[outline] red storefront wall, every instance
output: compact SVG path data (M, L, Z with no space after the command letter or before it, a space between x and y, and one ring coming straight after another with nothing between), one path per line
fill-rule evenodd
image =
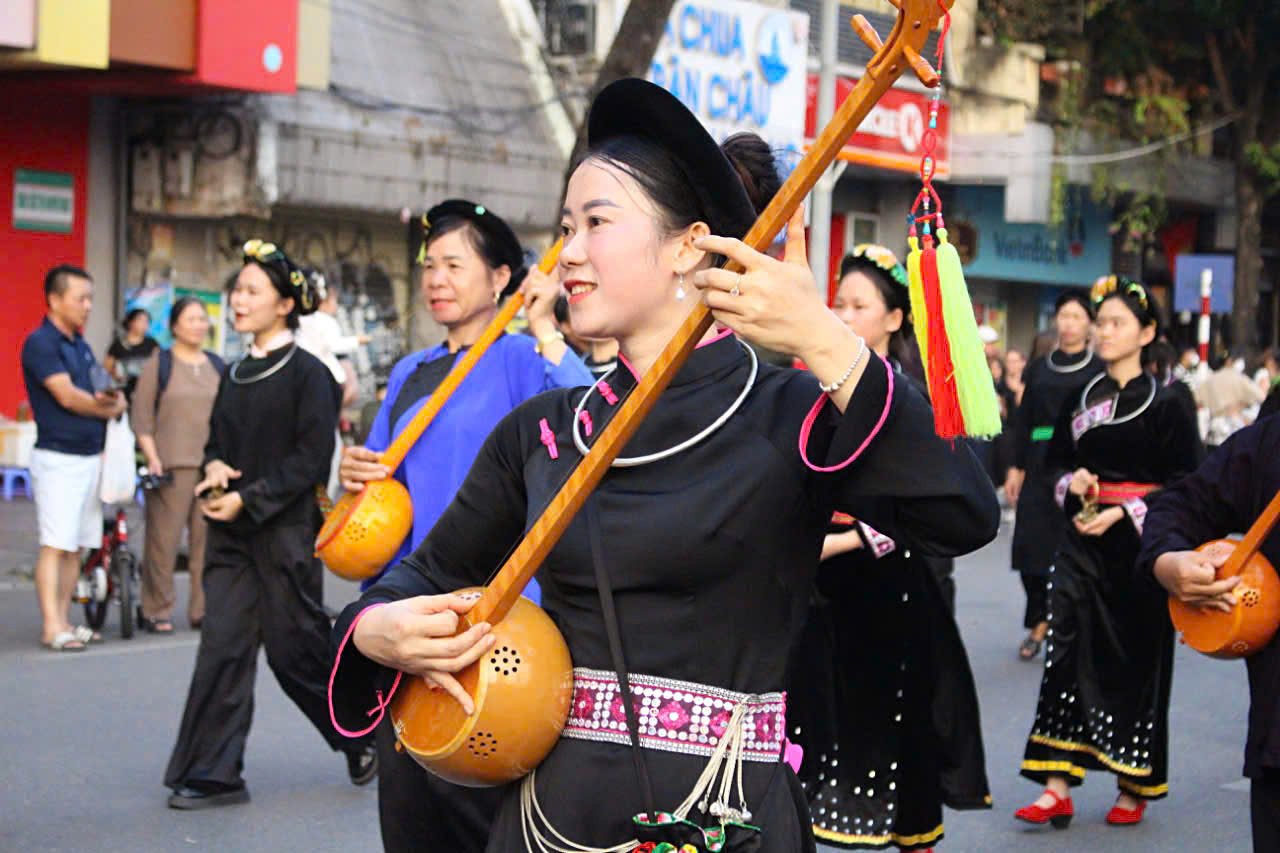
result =
M47 269L59 263L84 264L85 250L89 115L89 96L7 84L5 96L0 100L0 415L13 417L20 401L26 399L19 356L23 339L38 325L44 313L43 277ZM28 169L72 174L74 181L74 210L72 232L65 234L16 230L13 222L15 170ZM90 270L107 283L113 271ZM111 310L110 304L96 306L95 310Z

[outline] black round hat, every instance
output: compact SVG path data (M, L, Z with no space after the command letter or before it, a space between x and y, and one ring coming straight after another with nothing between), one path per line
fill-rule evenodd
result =
M664 88L643 79L624 78L605 87L596 97L590 109L587 127L588 148L594 148L615 137L638 137L653 142L671 155L683 172L685 180L696 197L707 224L714 235L743 238L758 217L736 169L707 130L687 107Z
M432 238L432 233L438 224L453 218L460 218L468 221L487 236L500 255L500 263L508 266L511 271L511 279L503 291L502 296L508 296L518 289L528 271L525 265L524 253L519 241L511 227L502 219L484 206L464 199L449 199L429 209L423 218L424 233L421 256L425 254L425 248Z

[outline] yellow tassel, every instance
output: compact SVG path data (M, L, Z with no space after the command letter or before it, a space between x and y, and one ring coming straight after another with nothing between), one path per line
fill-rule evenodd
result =
M918 237L912 236L908 238L910 250L906 260L908 274L911 317L922 364L926 373L927 383L928 362L927 343L928 337L927 314L921 269L921 251Z

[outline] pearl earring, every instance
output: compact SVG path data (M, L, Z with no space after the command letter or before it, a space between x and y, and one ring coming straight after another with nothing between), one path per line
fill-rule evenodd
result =
M686 296L686 292L684 288L684 273L679 273L678 285L675 294L676 301L683 301Z

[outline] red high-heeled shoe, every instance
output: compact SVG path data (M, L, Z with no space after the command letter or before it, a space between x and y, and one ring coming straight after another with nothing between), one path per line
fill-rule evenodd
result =
M1139 800L1137 808L1131 809L1122 808L1118 805L1112 807L1106 817L1106 822L1111 825L1122 826L1134 825L1138 824L1143 820L1147 802L1146 800Z
M1030 823L1038 825L1049 823L1056 829L1063 829L1068 826L1074 814L1072 801L1070 797L1061 797L1052 790L1046 788L1045 792L1054 800L1054 804L1047 809L1034 803L1019 809L1015 813L1015 818Z

